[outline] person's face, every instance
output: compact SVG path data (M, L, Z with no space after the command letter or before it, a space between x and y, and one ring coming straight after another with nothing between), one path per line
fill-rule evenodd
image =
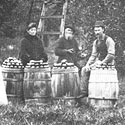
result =
M72 29L68 28L66 28L65 31L65 38L68 39L72 39L74 35L73 36L73 32Z
M100 27L95 27L94 30L94 32L96 36L97 37L101 36L104 32L104 28Z
M34 27L32 28L27 31L30 35L35 36L37 31L38 30Z

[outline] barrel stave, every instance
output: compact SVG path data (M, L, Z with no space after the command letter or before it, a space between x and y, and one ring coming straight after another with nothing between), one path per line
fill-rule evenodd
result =
M24 90L24 94L25 100L26 103L31 101L35 103L42 103L47 102L48 99L51 95L51 79L50 68L42 69L44 68L35 69L35 68L33 69L25 69L24 86L23 85Z
M55 66L52 70L52 80L51 84L52 92L52 96L56 98L57 97L63 97L65 96L72 97L76 98L75 97L79 96L80 92L80 82L78 72L78 68L74 67L68 67L68 66L65 68L59 67L55 68Z
M23 74L24 76L23 71L23 69L6 68L2 68L2 72L5 86L6 86L6 90L8 101L14 104L24 103L22 102L24 102L23 91Z
M91 73L89 83L89 97L90 103L96 107L109 107L113 106L116 102L118 98L119 88L118 84L117 73L115 69L113 68L100 68L102 67L91 70Z

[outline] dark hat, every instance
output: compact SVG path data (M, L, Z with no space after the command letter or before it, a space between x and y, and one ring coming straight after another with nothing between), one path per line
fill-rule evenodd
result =
M68 28L72 30L74 34L75 31L75 28L74 27L70 25L66 25L65 28L66 30Z
M103 22L104 21L96 21L95 23L95 27L100 27L105 28L105 26Z
M34 27L37 28L37 27L36 23L33 22L29 24L27 28L27 30L29 30Z

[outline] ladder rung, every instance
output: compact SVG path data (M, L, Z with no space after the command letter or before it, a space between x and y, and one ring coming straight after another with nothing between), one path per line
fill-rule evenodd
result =
M57 34L58 35L62 33L58 32L42 32L42 34Z
M64 18L64 16L62 14L61 16L59 15L57 16L41 16L42 19L47 18Z

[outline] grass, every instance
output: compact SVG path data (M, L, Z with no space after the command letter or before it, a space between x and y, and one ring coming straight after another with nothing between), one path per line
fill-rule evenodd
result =
M87 103L84 103L81 107L77 107L73 105L71 101L67 101L65 104L63 99L55 102L53 105L49 104L45 104L37 105L33 103L32 104L20 105L14 105L10 104L6 106L0 106L0 125L124 125L125 123L125 99L123 95L122 94L119 98L118 103L116 107L108 108L104 108L98 109L94 108Z

